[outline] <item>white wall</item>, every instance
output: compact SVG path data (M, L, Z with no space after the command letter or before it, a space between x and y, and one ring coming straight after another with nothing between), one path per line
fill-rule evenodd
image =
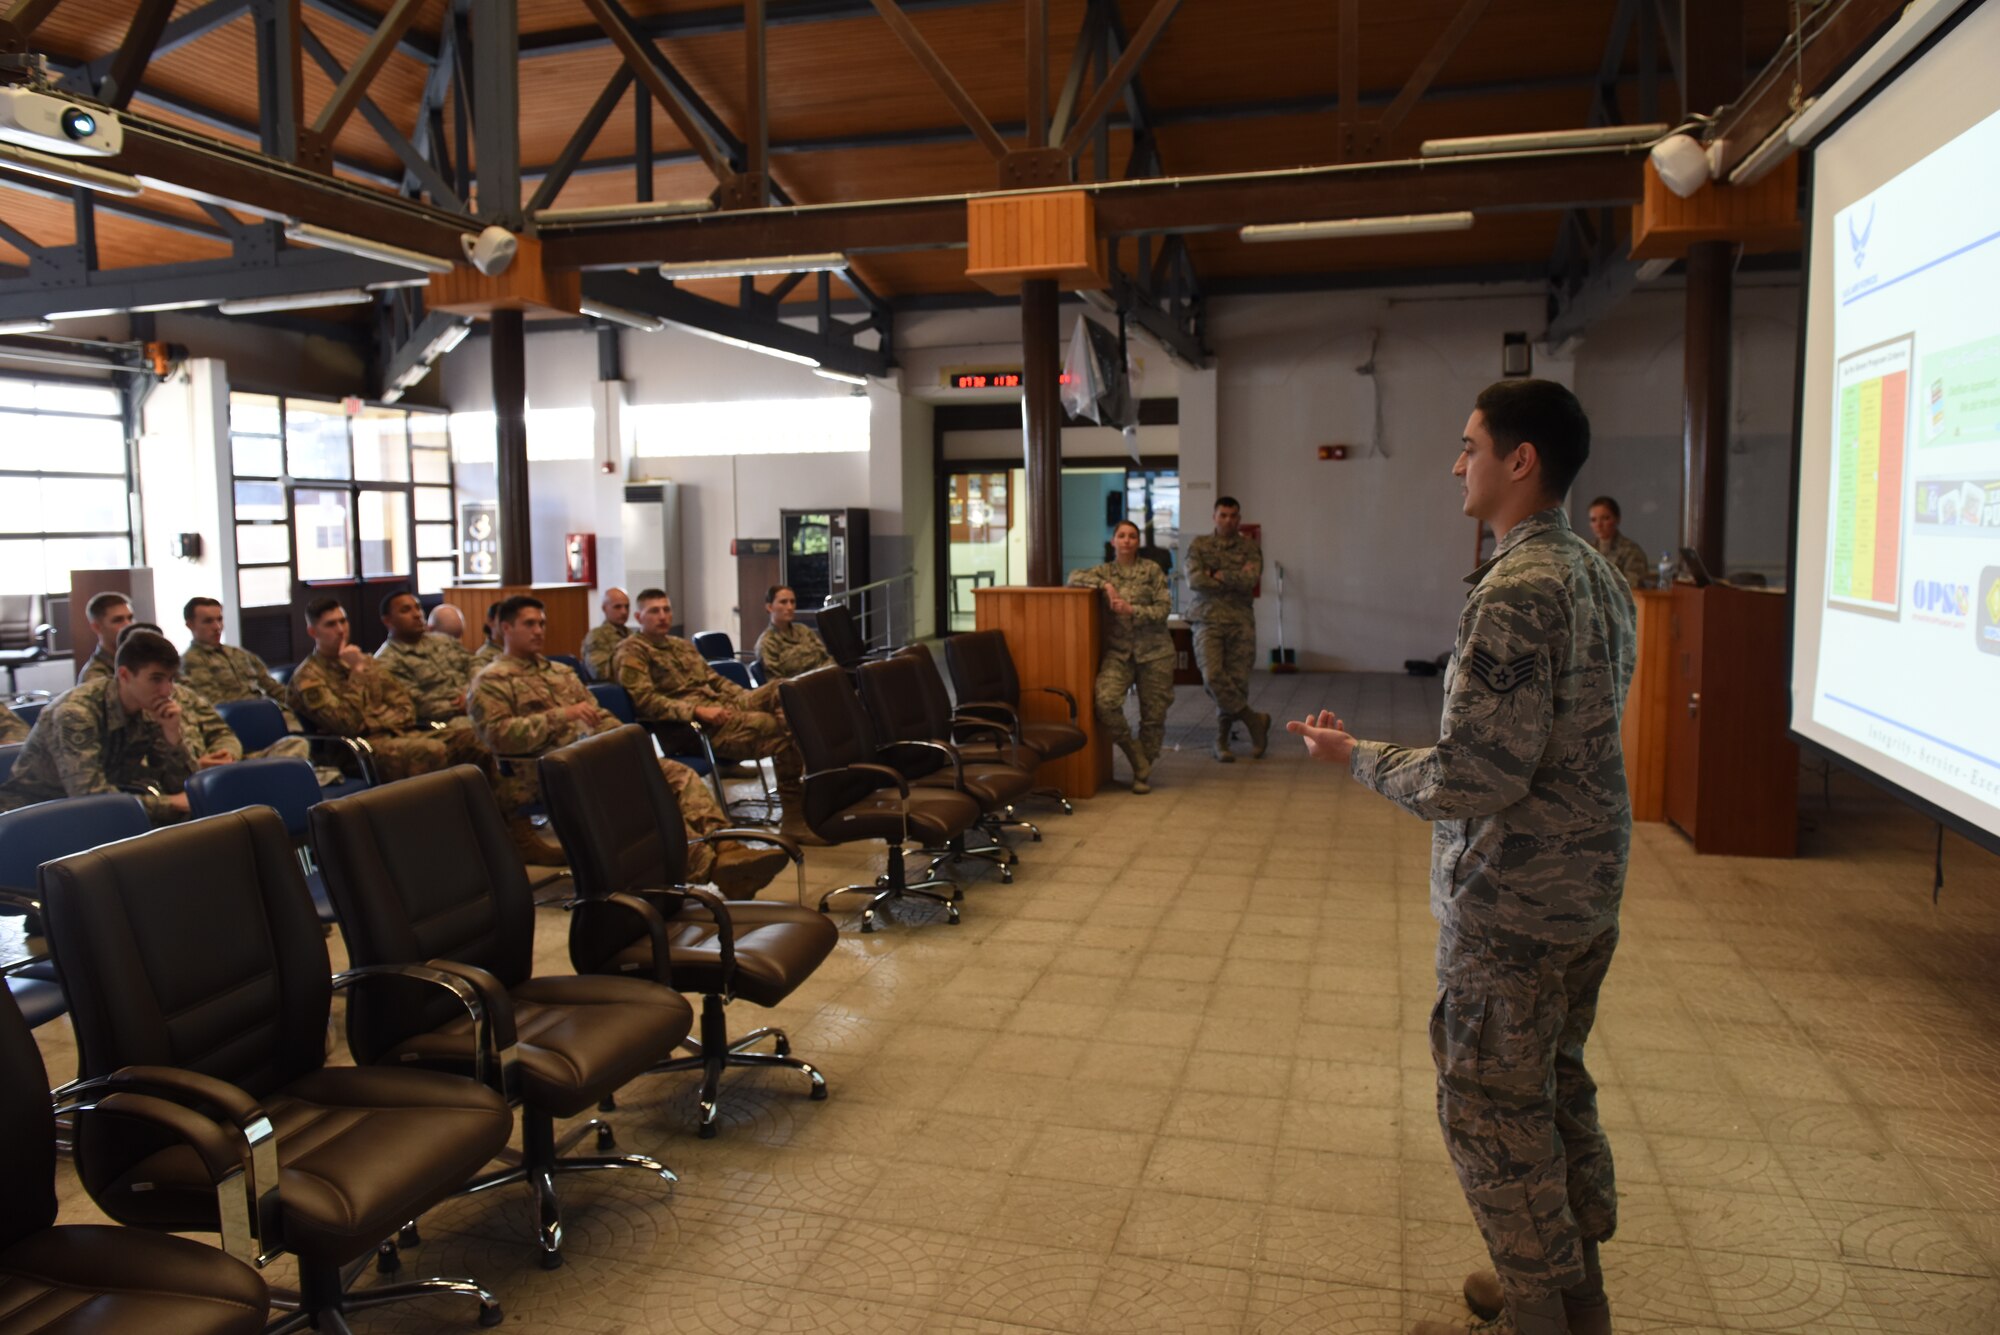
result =
M138 445L138 467L146 549L141 563L152 567L156 618L176 644L185 642L180 609L195 595L217 598L225 605L225 635L234 643L239 634L233 525L223 522L230 503L231 481L226 472L228 379L222 362L197 358L154 389L146 402ZM196 533L202 540L202 555L194 560L174 557L173 541L181 533Z

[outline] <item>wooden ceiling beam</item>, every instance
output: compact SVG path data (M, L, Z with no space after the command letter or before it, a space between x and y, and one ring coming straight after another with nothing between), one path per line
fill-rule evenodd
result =
M1004 159L1010 151L1005 141L1001 139L986 116L915 27L905 11L893 0L872 0L873 6L896 37L952 105L977 139L996 160Z
M734 180L735 173L718 144L696 121L661 72L652 40L641 35L616 0L583 0L586 6L619 49L623 58L662 106L720 184Z
M1441 161L1376 163L1299 170L1076 185L1094 196L1100 232L1113 236L1230 230L1250 223L1282 223L1317 217L1435 212L1464 209L1489 212L1552 211L1570 207L1626 206L1641 198L1641 152L1595 150L1544 156L1527 162ZM960 247L966 242L966 196L765 209L606 226L545 228L544 258L551 266L587 269L638 267L673 260L727 259L833 250L860 254Z
M1462 45L1491 0L1465 0L1459 10L1420 62L1410 78L1378 119L1372 133L1374 148L1378 151L1403 122L1428 91L1443 67Z
M1155 0L1152 9L1105 78L1093 92L1065 137L1062 146L1065 153L1073 157L1080 151L1091 134L1109 113L1114 102L1121 98L1180 5L1181 0Z
M396 0L380 24L370 35L359 56L316 117L311 128L314 136L329 143L340 131L359 104L367 88L392 53L395 45L412 24L426 0Z
M634 21L641 35L657 40L735 34L742 31L745 17L740 3L699 10L663 13ZM874 13L871 0L795 0L771 5L766 14L767 28L798 26L865 18ZM524 60L586 51L606 46L610 40L599 28L567 27L521 34L521 53ZM906 14L989 6L1016 0L900 0Z

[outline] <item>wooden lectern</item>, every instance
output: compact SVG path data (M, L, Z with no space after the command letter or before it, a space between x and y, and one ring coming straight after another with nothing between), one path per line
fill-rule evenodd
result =
M975 589L976 629L1003 631L1021 684L1020 713L1023 721L1068 721L1068 707L1061 697L1036 689L1048 685L1070 691L1077 703L1076 723L1091 740L1084 750L1044 764L1037 772L1037 783L1059 787L1070 798L1088 798L1111 779L1111 746L1097 725L1093 704L1095 682L1101 651L1101 593L1094 589L1004 586Z
M1693 841L1697 852L1746 856L1795 857L1797 850L1798 753L1787 735L1788 691L1785 676L1785 595L1759 590L1680 584L1671 591L1666 627L1671 647L1667 666L1665 815Z

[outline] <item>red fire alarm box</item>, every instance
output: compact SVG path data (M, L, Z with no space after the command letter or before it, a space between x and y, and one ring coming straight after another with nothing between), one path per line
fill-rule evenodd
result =
M568 533L565 538L566 580L571 583L580 584L595 588L597 584L595 533Z

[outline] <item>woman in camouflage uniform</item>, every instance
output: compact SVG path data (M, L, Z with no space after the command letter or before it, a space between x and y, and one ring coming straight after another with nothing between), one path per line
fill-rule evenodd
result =
M1150 792L1150 770L1161 749L1165 716L1173 697L1174 650L1166 626L1170 603L1164 572L1154 561L1138 559L1141 536L1136 525L1127 520L1117 525L1112 538L1114 561L1070 574L1070 586L1102 589L1107 611L1103 635L1103 653L1094 693L1096 716L1116 745L1125 753L1133 771L1132 792L1139 794ZM1140 727L1135 741L1123 707L1125 696L1136 682L1140 705Z
M770 626L758 639L755 648L758 657L772 680L795 677L820 667L831 665L834 661L825 644L812 628L796 624L796 594L790 587L779 585L770 589L766 604L770 619Z

